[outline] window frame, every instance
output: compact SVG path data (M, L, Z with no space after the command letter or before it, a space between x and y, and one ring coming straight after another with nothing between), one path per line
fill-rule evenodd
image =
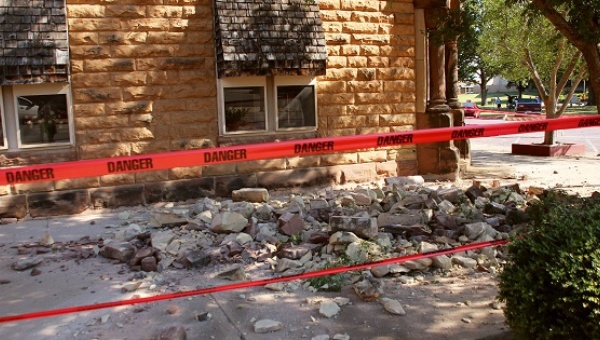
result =
M313 132L317 130L318 124L318 113L316 77L312 76L249 76L247 77L230 77L218 79L218 90L219 132L221 136L249 136ZM234 87L263 87L265 95L264 98L265 116L265 129L256 131L226 131L225 120L225 100L224 89ZM314 97L314 116L315 122L314 126L285 128L279 128L278 124L277 91L277 86L312 86Z
M279 77L274 77L273 92L274 115L273 115L276 132L303 131L316 131L318 123L317 107L318 109L317 100L317 93L316 78L308 76L281 76ZM285 128L279 127L279 110L277 106L278 90L278 86L310 86L313 88L314 116L314 126L308 126ZM308 83L304 83L308 80Z
M263 134L268 132L270 128L268 100L267 81L265 77L254 77L230 78L221 79L219 82L219 119L220 133L223 135L240 135ZM241 87L262 87L264 95L263 101L263 105L265 109L265 130L260 130L230 131L226 131L225 106L225 89L230 88L239 88Z
M55 147L74 146L75 134L70 84L66 83L45 83L43 84L12 85L12 97L7 100L12 100L13 112L12 111L14 129L16 136L16 148L11 148L9 144L9 150L25 150ZM19 97L34 96L40 96L42 95L65 95L68 121L69 140L65 142L39 143L33 144L24 144L21 139L21 127L19 123L18 110L18 101Z

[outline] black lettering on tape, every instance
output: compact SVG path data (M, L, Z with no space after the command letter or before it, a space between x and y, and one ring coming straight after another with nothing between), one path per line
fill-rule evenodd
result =
M465 129L454 131L452 132L451 137L453 139L459 139L470 138L481 137L484 135L485 129L483 128L473 128L469 129Z
M548 124L549 123L524 123L526 124L521 124L518 129L518 133L523 133L541 131L546 131Z
M326 141L324 142L303 143L295 144L294 147L294 153L298 154L302 153L306 153L326 151L332 151L334 148L334 141Z
M600 126L600 118L584 118L586 119L581 119L578 125L578 127L585 127Z
M11 184L24 183L32 181L43 180L49 180L55 178L53 168L44 168L40 169L15 171L8 172L5 174L7 183Z
M413 134L397 134L397 135L378 137L377 140L377 146L389 146L394 145L409 144L413 142Z
M223 162L227 161L242 160L247 158L247 149L236 149L238 150L216 151L210 151L204 153L204 159L205 163Z
M141 159L137 159L117 161L111 161L107 162L107 168L109 173L140 170L153 169L154 167L152 158L143 158Z

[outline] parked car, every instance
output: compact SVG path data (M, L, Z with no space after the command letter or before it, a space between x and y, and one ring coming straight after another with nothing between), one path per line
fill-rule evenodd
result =
M470 116L475 117L473 118L478 118L480 114L480 109L475 103L469 102L467 102L462 104L462 108L464 112L465 117Z
M17 97L18 107L18 115L20 124L25 124L33 122L34 120L38 118L38 114L39 106L34 104L32 101L24 97Z
M522 98L517 100L516 108L515 111L518 112L528 112L541 113L543 108L543 104L540 100L533 98Z

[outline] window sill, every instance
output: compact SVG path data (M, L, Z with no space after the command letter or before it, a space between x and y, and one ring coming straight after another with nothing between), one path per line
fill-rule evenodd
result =
M274 134L262 135L234 135L218 136L218 145L221 147L233 146L238 145L253 144L273 142L282 141L315 138L317 137L317 131L306 131L302 132L290 132Z
M13 150L0 150L0 166L4 167L19 166L24 166L38 164L44 164L79 160L78 152L76 148L70 145L60 147L44 148Z

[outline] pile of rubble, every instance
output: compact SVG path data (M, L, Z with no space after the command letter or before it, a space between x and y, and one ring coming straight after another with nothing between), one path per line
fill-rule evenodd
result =
M357 188L345 190L317 189L299 194L282 194L272 198L267 190L250 188L233 191L232 199L220 200L206 198L183 204L165 203L142 209L142 215L127 210L119 213L119 225L106 225L103 234L65 243L55 242L49 233L37 242L21 245L16 249L19 255L33 254L12 263L12 269L20 271L32 269L31 275L41 274L36 268L42 262L46 253L58 254L67 259L84 260L100 256L125 267L122 271L133 273L128 283L122 285L122 292L135 292L146 280L160 281L160 275L168 270L212 271L216 268L227 267L225 271L218 269L219 277L235 281L292 275L338 266L365 263L389 258L437 251L471 243L507 239L529 221L524 208L544 190L531 187L524 193L518 185L487 187L478 183L464 190L453 186L429 187L420 176L387 178L381 188ZM310 279L305 282L295 282L271 284L266 287L272 290L286 290L292 285L310 290L337 290L350 283L355 293L364 301L380 301L388 313L404 316L405 312L399 301L384 297L382 278L392 276L400 283L414 283L422 272L447 273L456 268L489 272L495 272L502 262L501 248L488 248L374 267L369 270ZM344 301L320 301L319 314L328 318L337 314ZM275 320L256 320L254 327L256 333L269 332L281 326ZM176 338L181 329L174 329L171 338ZM255 276L248 268L261 268Z
M277 275L289 275L312 271L342 264L354 264L418 253L426 253L474 242L508 239L509 234L528 221L524 210L528 201L537 197L529 193L523 193L517 185L492 188L476 185L464 190L452 186L448 187L428 188L420 176L387 178L384 187L379 189L327 190L270 199L267 189L245 189L234 191L231 200L202 199L193 204L182 205L168 204L152 209L146 219L131 220L128 212L121 213L122 225L112 226L96 240L87 240L78 243L78 256L87 258L96 254L128 264L132 271L161 272L170 267L184 269L201 269L215 263L265 263ZM499 265L497 249L485 248L479 251L433 257L391 265L371 268L370 276L377 278L389 275L407 274L411 271L450 270L454 265L492 271ZM355 283L355 291L365 300L376 300L382 292L366 277ZM232 280L246 280L245 266L241 265L221 275ZM13 264L14 270L24 270L41 263L37 257ZM330 282L326 280L313 280L314 289L327 289ZM51 236L47 235L39 246L52 246Z

